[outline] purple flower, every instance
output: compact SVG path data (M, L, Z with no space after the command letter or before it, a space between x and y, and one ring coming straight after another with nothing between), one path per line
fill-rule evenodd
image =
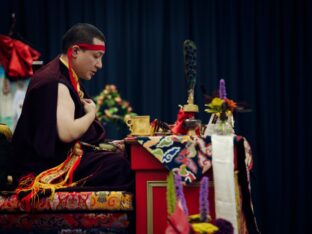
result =
M212 223L220 229L216 232L214 233L219 234L232 234L234 233L234 229L232 223L224 219L218 218L220 219L217 219Z
M200 196L199 200L200 214L200 221L203 222L208 222L209 207L208 204L208 182L209 184L208 178L209 177L205 176L201 179L200 186Z
M225 83L224 79L220 79L219 84L219 98L224 99L226 99L227 95L226 90Z
M174 175L174 181L176 194L177 200L180 200L184 212L188 217L188 209L186 203L185 197L183 191L183 187L181 177L178 172L175 172Z

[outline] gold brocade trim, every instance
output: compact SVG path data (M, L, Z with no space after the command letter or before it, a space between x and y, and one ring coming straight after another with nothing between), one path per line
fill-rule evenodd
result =
M167 182L165 181L147 181L147 234L153 234L153 188L156 187L165 187L167 186ZM198 187L200 186L199 182L196 182L190 185L187 185L187 187ZM213 181L209 181L209 187L213 187L214 184ZM197 195L199 198L199 193Z
M79 155L72 155L68 163L61 169L50 174L45 175L40 178L40 182L47 183L45 184L50 184L54 181L53 180L59 179L61 175L63 175L68 172L68 171L79 158L80 157L82 157Z
M41 192L45 193L49 189L51 192L50 198L53 198L57 189L65 188L77 185L80 181L72 182L73 176L74 171L79 164L82 156L83 155L83 151L79 142L76 142L69 153L66 160L60 164L52 168L45 170L35 177L32 175L28 175L24 176L20 179L19 184L15 191L18 194L22 192L28 192L28 194L21 199L21 203L22 202L26 211L30 211L33 204L35 204L38 200L38 193Z

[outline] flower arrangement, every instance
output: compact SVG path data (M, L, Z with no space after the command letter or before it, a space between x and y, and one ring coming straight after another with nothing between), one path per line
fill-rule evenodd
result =
M129 102L122 99L115 85L106 85L104 89L101 91L99 95L95 97L97 110L97 116L101 122L107 122L105 123L111 122L119 124L123 124L125 118L136 115L133 111L132 113L132 108Z
M183 184L181 178L179 174L171 171L167 178L167 209L169 217L168 218L168 225L166 230L166 234L175 234L179 233L186 234L192 233L201 234L213 234L211 233L220 234L232 234L234 231L233 225L228 221L220 218L213 220L210 218L209 213L208 196L209 192L208 187L209 181L207 176L203 177L200 183L199 202L199 214L191 215L189 217L189 213L183 191Z
M241 102L237 103L232 100L227 98L226 88L225 86L225 82L222 78L219 83L219 88L217 94L216 91L212 97L208 95L204 87L202 85L202 91L204 94L205 101L207 109L205 111L212 114L204 132L204 136L215 134L222 135L235 134L234 127L234 121L233 114L237 112L248 112L252 111L248 106L247 102Z
M227 121L227 120L232 114L237 107L237 104L232 100L227 98L226 94L225 81L221 78L219 85L219 97L214 97L209 104L204 104L209 108L204 110L209 113L213 113L223 122Z

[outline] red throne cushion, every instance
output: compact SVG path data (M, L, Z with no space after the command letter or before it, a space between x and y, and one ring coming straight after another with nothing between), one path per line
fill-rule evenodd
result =
M129 226L129 212L133 211L133 196L130 192L116 191L83 191L81 192L56 192L52 199L48 197L40 199L32 205L32 212L26 212L14 193L4 193L0 194L0 230L30 230L57 230L55 231L65 230L76 233L89 233L92 229L94 234L100 231L119 230L118 233L122 230L126 231ZM86 232L81 230L89 230Z
M53 211L104 211L129 211L133 210L132 198L132 194L128 192L114 191L84 191L82 192L56 192L52 199L48 197L45 197L40 199L32 205L32 212ZM0 212L21 212L25 211L22 204L18 200L16 194L6 195L1 194L0 197Z

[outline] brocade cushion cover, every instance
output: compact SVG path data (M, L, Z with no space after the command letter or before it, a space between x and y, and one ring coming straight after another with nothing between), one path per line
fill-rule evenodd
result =
M104 211L129 211L133 210L133 196L130 192L114 191L91 191L69 192L56 192L52 199L49 197L39 198L36 202L32 204L32 212L53 211L97 211L95 210ZM6 194L0 194L0 212L21 212L25 211L23 205L17 198L17 194L4 195Z
M18 214L14 213L12 214L0 214L0 233L6 233L6 230L24 230L22 231L31 230L41 230L41 233L47 233L42 230L81 229L96 229L101 228L119 229L119 230L127 228L129 225L128 215L125 213L22 213ZM86 233L84 232L68 232L71 233Z

